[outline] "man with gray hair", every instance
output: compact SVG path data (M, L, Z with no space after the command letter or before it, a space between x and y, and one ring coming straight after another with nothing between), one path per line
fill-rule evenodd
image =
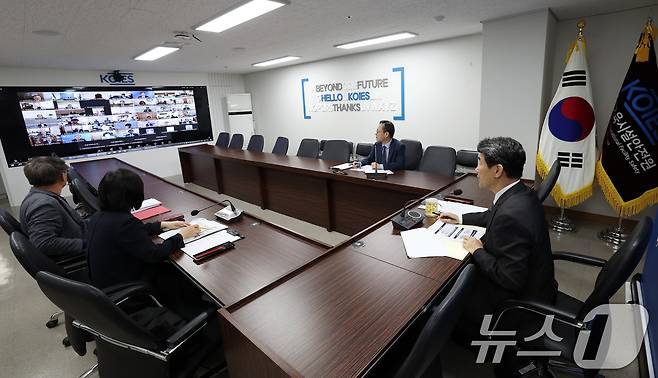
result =
M462 332L461 336L467 339L477 336L485 314L494 314L503 301L511 299L532 300L547 303L553 303L557 294L557 284L555 280L551 246L543 208L535 192L520 181L526 159L525 152L519 142L509 137L497 137L483 139L478 145L478 165L476 170L480 188L487 189L495 194L492 207L484 212L459 215L446 212L440 214L439 220L449 223L460 223L486 227L486 233L481 240L471 237L466 237L463 242L463 246L470 254L480 273L478 287L468 302L460 327Z
M30 159L24 168L24 173L32 187L20 206L20 215L21 227L35 247L45 254L56 259L83 254L86 250L85 238L86 226L84 221L60 194L67 182L67 165L61 158L54 156L45 156Z

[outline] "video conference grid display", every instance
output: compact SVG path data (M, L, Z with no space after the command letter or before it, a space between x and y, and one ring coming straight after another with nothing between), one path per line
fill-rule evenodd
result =
M134 138L142 136L152 136L183 131L198 130L198 125L193 90L178 90L126 91L75 91L53 92L18 92L19 102L31 146L39 146Z

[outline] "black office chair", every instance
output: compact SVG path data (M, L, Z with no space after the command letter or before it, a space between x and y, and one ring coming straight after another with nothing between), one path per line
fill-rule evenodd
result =
M320 159L324 160L346 162L349 161L350 153L349 142L342 140L327 140L324 146L324 150L320 158Z
M20 264L31 277L35 278L38 271L45 271L62 276L70 277L74 279L83 280L87 281L88 277L87 269L85 264L69 271L67 271L57 264L50 258L39 251L34 246L24 234L16 231L11 234L10 239L10 247L14 255ZM63 315L63 311L57 311L51 315L49 319L46 323L46 328L52 328L58 325L60 316ZM68 346L68 340L64 338L63 345Z
M450 147L440 146L428 146L423 155L418 168L419 171L427 172L447 176L453 176L456 168L456 153L454 149Z
M399 142L405 145L405 170L417 170L423 155L423 149L421 141L404 139Z
M73 319L72 325L93 335L96 340L96 350L98 358L98 371L100 376L115 377L131 376L140 377L189 377L195 372L200 364L213 352L218 351L218 342L206 337L203 329L214 314L210 311L199 313L192 321L186 322L176 314L161 306L156 298L140 289L135 292L127 290L120 296L109 297L102 291L86 283L78 282L46 272L38 272L37 281L42 291L50 300L61 308ZM148 304L131 309L118 307L126 301L134 301L137 297L149 299Z
M532 315L531 320L520 323L514 321L517 345L521 350L534 351L561 351L560 357L537 357L533 364L538 367L537 374L550 374L549 366L553 363L559 366L567 365L572 369L580 369L574 364L573 357L575 345L580 331L591 331L587 347L594 346L597 350L601 341L602 329L606 324L597 318L590 322L584 322L585 316L593 309L600 305L609 303L611 297L619 290L635 269L645 252L652 229L652 220L645 216L636 226L629 238L608 261L602 259L565 252L553 252L554 260L562 260L601 268L593 289L584 302L559 291L554 305L532 301L516 300L506 301L496 315L493 330L510 330L509 316L522 313ZM545 334L535 340L525 341L524 338L535 333L543 327L545 316L553 315L556 321L552 322L552 331L563 340L557 342ZM599 372L595 370L582 370L583 375L593 377ZM496 328L500 324L504 324L501 328Z
M230 134L227 132L220 132L217 139L216 144L217 147L227 148L229 144L230 138Z
M356 152L357 158L366 158L370 153L373 147L373 143L358 143L356 147Z
M231 138L230 142L228 146L229 149L242 149L243 147L244 142L244 138L242 134L234 134Z
M72 198L73 202L77 205L76 210L81 217L86 218L93 214L96 210L88 208L85 202L81 199L82 195L79 193L79 189L73 185L73 180L78 180L87 190L94 197L98 197L98 193L97 189L93 186L81 176L79 174L73 166L69 167L67 176L68 178L69 188L72 194Z
M326 142L326 140L322 139L324 140L320 140L320 144L319 147L320 155L324 150Z
M282 137L278 137L273 148L272 152L273 154L282 155L286 155L288 150L289 142L288 138Z
M317 139L309 139L307 138L302 140L298 149L297 154L298 157L306 157L317 158L319 154L320 145Z
M0 226L10 237L13 232L23 233L20 223L7 210L0 208Z
M264 147L264 137L261 135L252 135L248 143L247 149L248 151L257 152L262 152Z
M473 150L465 150L463 149L456 152L456 172L459 174L469 173L473 173L478 164L478 152Z
M561 170L561 164L557 159L553 164L546 177L537 187L536 190L540 203L544 201L548 196L551 192L555 185L559 177Z
M71 192L75 194L79 200L84 206L89 216L96 212L100 211L100 202L99 198L90 191L89 185L82 181L78 178L74 178L71 183L70 188Z
M418 377L422 376L433 377L442 377L442 370L439 355L445 344L450 338L453 329L461 315L463 308L476 281L477 269L473 264L468 264L460 274L447 296L437 305L432 308L429 317L409 354L396 373L395 378Z

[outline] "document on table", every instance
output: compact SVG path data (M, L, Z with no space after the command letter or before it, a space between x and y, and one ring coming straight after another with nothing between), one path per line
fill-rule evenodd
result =
M223 231L216 232L212 234L185 245L182 249L182 251L191 257L227 242L234 242L240 239L240 236L236 236L231 234L226 230L221 230Z
M198 225L201 229L201 234L183 240L187 244L219 231L225 230L227 226L221 223L203 218L196 218L188 222L193 225ZM158 235L162 239L167 239L172 236L178 233L179 229L173 229L164 232Z
M366 173L375 173L375 169L374 169L369 165L365 165L367 166L363 166L360 168L353 168L352 170L360 171ZM377 169L376 173L387 173L385 174L390 175L394 174L394 172L390 170Z
M438 212L449 212L461 215L468 213L483 212L487 210L487 208L466 204L456 202L441 200L440 199L439 204Z
M349 162L338 165L332 166L331 169L345 170L349 169L353 167L353 164Z
M143 201L139 209L133 210L132 213L134 213L147 209L151 208L156 207L162 204L161 202L156 199L152 198L150 198Z
M406 253L410 258L433 257L444 256L462 260L469 254L463 247L463 240L465 236L472 236L479 239L484 235L485 229L481 227L450 224L438 221L428 228L418 228L401 232L402 238Z

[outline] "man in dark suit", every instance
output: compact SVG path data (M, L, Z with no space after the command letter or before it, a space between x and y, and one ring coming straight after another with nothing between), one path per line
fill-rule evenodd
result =
M21 227L35 247L45 254L57 258L78 255L86 252L86 242L84 242L86 227L84 220L69 205L65 199L61 197L61 191L67 183L67 175L68 167L62 159L54 156L32 158L24 167L24 173L32 187L20 206L20 215Z
M450 213L442 213L439 219L445 222L469 224L486 227L486 233L481 240L471 237L466 237L463 242L464 247L470 254L480 273L478 288L469 300L458 328L462 341L469 341L474 338L482 340L485 336L478 335L485 314L494 314L502 302L509 299L524 299L552 303L557 293L557 283L554 278L554 267L548 230L542 206L535 192L520 181L525 161L525 153L520 143L510 137L485 138L478 145L479 158L476 170L479 180L479 186L495 193L492 208L484 212L459 215Z
M399 170L403 170L405 166L405 146L396 139L393 138L395 131L393 123L387 120L380 121L375 135L377 141L374 145L368 157L360 161L362 165L370 165L374 168L379 169L384 169L394 171Z

